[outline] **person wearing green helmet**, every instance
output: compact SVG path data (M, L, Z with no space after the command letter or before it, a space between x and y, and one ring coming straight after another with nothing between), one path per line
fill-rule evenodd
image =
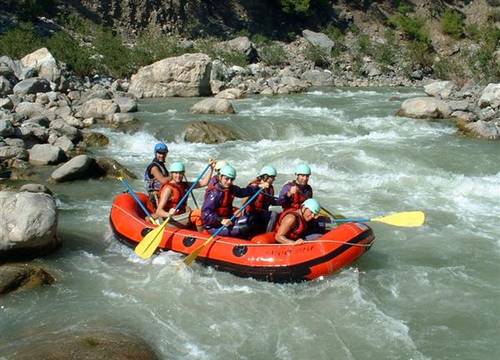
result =
M322 235L320 234L310 234L311 229L310 225L314 220L318 219L321 208L320 203L315 199L311 198L304 201L299 209L289 209L285 211L280 215L276 228L275 239L278 243L287 244L299 244L304 243L305 239L312 240Z
M249 185L256 188L262 183L266 183L270 186L260 193L252 204L248 205L245 212L249 218L249 223L252 234L259 234L267 231L267 226L273 215L275 220L278 214L270 211L269 208L272 205L278 205L277 198L274 197L274 190L273 183L277 175L276 169L270 165L265 165L259 172L257 178L250 182ZM243 199L243 203L247 202L247 198Z
M234 197L243 198L251 196L257 191L258 187L247 186L246 188L241 188L233 184L236 177L236 170L230 165L226 164L220 169L216 184L209 184L206 191L204 201L202 208L202 218L205 229L212 234L219 230L220 226L224 226L223 230L218 233L222 236L245 237L248 232L247 216L239 214L237 219L234 223L229 220L234 214L233 203ZM268 187L267 182L258 186L264 188Z
M285 184L282 188L279 195L278 201L283 208L283 210L292 209L299 209L302 203L306 200L313 197L313 191L311 187L308 183L311 172L310 167L306 164L298 164L295 168L296 179Z
M199 231L203 230L201 218L201 213L199 209L192 210L186 206L187 200L176 210L177 205L184 196L187 190L191 187L193 183L186 180L184 176L185 172L185 167L182 162L178 161L172 163L168 169L172 179L161 187L158 206L153 216L155 218L165 218L171 215L170 225L181 228L187 228L194 224ZM211 167L204 177L196 184L194 188L206 187L212 175L215 160L210 160Z
M159 193L161 186L170 181L171 178L165 164L166 159L168 152L168 148L166 144L162 142L155 144L154 151L154 157L150 164L147 167L144 174L144 180L146 183L146 189L149 195L151 201L155 207L158 202Z

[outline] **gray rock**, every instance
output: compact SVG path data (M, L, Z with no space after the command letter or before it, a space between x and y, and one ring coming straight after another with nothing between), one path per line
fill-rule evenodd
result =
M100 157L96 159L96 163L98 170L98 176L104 176L110 178L117 178L121 177L129 179L136 179L137 176L117 161L111 158L107 157Z
M445 99L449 98L453 92L453 91L457 90L456 85L451 81L436 81L424 86L424 90L427 95L440 98Z
M33 140L36 142L46 142L49 136L49 132L48 129L36 123L31 122L29 123L23 123L17 130L16 135L22 139L28 141Z
M117 96L113 98L113 101L118 105L119 109L118 111L122 113L135 112L137 111L137 100L134 96L134 98L126 96Z
M330 54L332 49L335 45L335 43L326 35L322 33L319 33L308 30L303 30L302 33L303 37L311 44L314 46L318 47L323 50L329 55Z
M6 120L0 119L0 136L5 137L10 137L14 135L14 128L10 120Z
M57 182L62 182L80 179L86 179L92 176L93 172L93 165L95 164L95 160L86 155L78 155L72 159L62 165L55 170L51 175L51 179Z
M0 161L1 161L18 158L17 159L27 160L29 156L28 152L22 147L16 146L12 146L8 145L6 146L1 146L0 149ZM16 139L19 140L21 139Z
M64 153L59 147L48 144L35 144L29 151L29 162L34 165L40 165L57 164L67 159Z
M27 290L43 285L49 285L54 283L55 279L46 271L40 267L28 264L6 264L0 267L0 295L19 290Z
M204 122L198 122L192 123L187 126L186 131L184 136L184 140L188 142L194 142L211 144L222 143L233 140L237 140L241 138L235 131L225 126L217 124Z
M472 110L472 107L470 103L466 100L460 100L458 101L447 101L447 103L452 111L468 111Z
M45 79L37 77L29 78L25 80L21 81L14 86L13 90L14 94L19 96L23 96L27 94L35 94L39 92L46 92L51 91L50 82Z
M231 88L222 91L215 96L215 98L219 99L223 99L230 100L239 99L243 98L244 94L242 90L235 88Z
M255 62L258 58L257 52L253 43L245 36L241 36L225 42L221 44L223 49L227 49L244 54L249 62Z
M314 69L312 70L308 70L304 72L301 76L301 79L310 83L314 86L331 86L333 83L333 77L331 71L326 70L322 70Z
M480 120L487 121L492 119L496 116L496 112L491 107L487 107L483 109L481 109L478 113L478 115Z
M48 50L47 48L41 48L25 56L21 60L22 65L27 68L34 68L38 72L38 76L47 80L51 82L58 83L61 77L61 71L57 65L56 60Z
M3 76L0 76L0 97L4 97L12 93L12 87L11 83L8 79Z
M60 119L56 119L50 123L50 129L54 131L60 136L66 136L72 141L76 141L82 138L81 133L77 128L76 128L66 123L64 120Z
M454 118L459 121L466 122L466 123L475 121L477 117L476 116L475 114L471 112L461 111L455 111L450 115L453 119Z
M411 73L411 78L417 80L422 80L424 76L423 71L421 70L416 70Z
M199 114L229 114L236 113L232 105L228 100L224 99L207 98L193 105L190 110L192 113Z
M119 124L125 124L130 123L136 121L136 119L134 116L134 115L127 113L115 113L112 118L111 121L111 123L118 125Z
M57 138L53 144L53 145L58 147L66 153L67 153L73 150L75 147L73 143L68 137L63 135L63 136Z
M27 184L22 185L19 191L23 192L23 191L27 192L38 193L45 193L51 195L53 194L51 190L44 185L42 184L29 183Z
M50 251L56 248L60 243L56 236L57 218L57 211L54 199L49 195L42 193L35 193L23 192L17 193L2 191L0 194L0 234L0 257L7 258L14 254L20 256L33 256Z
M488 106L494 109L500 108L500 83L494 84L496 83L491 83L486 86L482 92L478 103L480 108L483 108Z
M427 97L420 97L405 100L402 104L396 115L401 116L405 116L413 118L448 118L451 114L451 110L449 106L443 101L435 98Z
M500 120L486 122L486 121L479 120L475 122L471 123L465 125L465 127L469 132L478 137L491 140L500 140Z
M42 115L43 116L47 116L50 114L49 113L42 105L31 102L20 102L15 108L15 112L21 116L23 116L29 118Z
M11 110L14 108L14 104L11 98L7 97L5 98L0 98L0 108L3 109Z
M135 74L131 76L129 91L139 98L156 97L183 96L183 97L204 96L211 94L210 82L211 64L211 59L205 54L198 53L196 54L186 54L176 57L167 58L142 68Z
M114 113L118 112L119 109L117 104L116 104L111 100L95 99L91 99L83 104L79 110L78 115L82 118L87 118L94 117L92 118L102 119L111 118Z

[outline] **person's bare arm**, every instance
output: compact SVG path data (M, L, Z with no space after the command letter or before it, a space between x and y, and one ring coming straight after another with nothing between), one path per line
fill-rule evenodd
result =
M276 232L275 239L278 243L285 244L300 244L304 242L304 240L303 239L299 239L295 241L290 239L286 237L286 235L292 228L295 224L296 219L295 218L292 214L288 214L283 220L278 229Z
M168 208L166 211L164 208L171 196L171 190L172 189L168 188L166 190L161 192L161 194L158 206L156 210L155 214L157 218L160 217L165 218L169 215Z
M170 176L166 177L162 174L160 170L157 166L153 166L151 170L151 173L155 179L163 185L171 180L171 178Z

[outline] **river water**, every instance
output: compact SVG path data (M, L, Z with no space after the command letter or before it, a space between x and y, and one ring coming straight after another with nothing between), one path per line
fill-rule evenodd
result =
M185 160L188 178L195 178L210 157L229 160L238 170L237 184L246 184L264 164L272 164L278 169L277 188L293 177L293 167L302 162L310 163L313 171L310 182L319 201L332 212L349 216L374 217L407 210L423 210L428 218L421 228L399 228L372 223L377 240L371 250L351 266L330 277L306 283L276 284L244 279L195 264L190 269L176 268L181 256L166 252L145 262L137 258L132 250L117 242L111 232L108 219L112 197L123 190L119 181L90 181L53 185L60 211L59 235L65 244L59 252L37 261L57 277L56 285L0 298L0 358L14 354L15 348L48 334L59 335L75 329L112 328L136 334L147 341L162 358L192 359L497 359L500 352L499 332L500 326L500 148L499 143L457 137L453 124L403 118L393 116L403 99L422 94L416 89L317 89L304 94L279 97L252 97L234 102L237 116L190 115L188 109L197 99L148 100L140 103L140 132L125 135L108 129L100 130L110 137L110 146L95 153L115 158L140 175L152 156L151 149L160 138L168 143L170 150L167 161ZM238 129L245 140L215 145L183 143L184 125L193 120L212 121ZM130 181L136 190L144 189L141 179ZM203 190L196 190L197 199L202 202Z

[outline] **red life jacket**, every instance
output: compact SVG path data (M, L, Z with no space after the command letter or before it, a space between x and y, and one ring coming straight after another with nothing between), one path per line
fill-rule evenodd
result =
M296 223L293 229L290 230L289 233L285 234L286 237L292 240L296 240L302 237L307 228L307 224L303 218L302 215L297 213L295 209L287 209L281 213L276 226L275 231L277 231L283 220L288 214L293 214L296 219Z
M163 185L160 191L161 193L168 188L171 190L171 195L165 206L165 210L168 211L168 209L175 208L178 204L186 192L188 187L186 182L177 183L173 182L168 182ZM186 203L185 201L179 209L177 213L184 213L186 210Z
M268 188L263 190L257 197L253 203L249 204L246 208L247 213L262 212L268 211L271 201L272 197L274 197L274 189L272 185ZM251 185L258 186L260 183L260 179L256 179L248 184Z
M212 191L217 191L223 193L223 198L221 203L219 207L215 211L220 217L225 218L231 218L233 214L233 203L234 195L231 190L231 187L227 188L223 188L217 183L212 185L208 185L206 194Z

